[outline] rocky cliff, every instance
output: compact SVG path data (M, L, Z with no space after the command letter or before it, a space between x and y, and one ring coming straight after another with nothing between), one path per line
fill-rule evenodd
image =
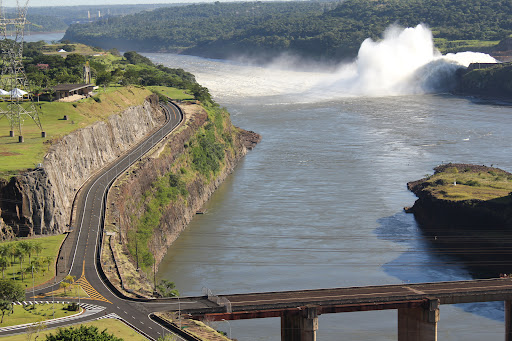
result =
M6 239L16 236L25 236L37 234L48 234L61 233L66 230L71 218L71 210L76 193L91 175L113 160L140 140L151 130L163 123L164 116L158 108L158 98L153 95L148 97L142 105L128 108L118 115L113 115L104 121L99 121L90 126L78 130L62 138L50 147L40 167L23 173L11 178L10 181L0 180L0 238Z
M156 182L168 173L186 174L186 195L170 202L167 206L161 208L161 217L148 242L148 246L157 267L165 255L168 248L218 187L233 170L239 161L260 139L260 135L233 126L227 115L224 119L222 136L232 136L232 143L224 151L225 155L221 169L209 178L193 170L188 152L201 129L209 124L214 124L207 113L200 105L181 105L185 115L185 122L150 154L143 158L128 172L118 179L109 193L106 229L111 238L105 238L104 255L106 259L102 259L102 264L108 264L105 270L111 282L128 292L135 292L147 296L152 295L152 287L143 271L137 271L135 256L128 251L130 236L137 228L133 222L144 215L149 198L154 190ZM151 273L153 269L148 267L147 272ZM117 268L114 274L112 268ZM108 261L114 258L115 262Z

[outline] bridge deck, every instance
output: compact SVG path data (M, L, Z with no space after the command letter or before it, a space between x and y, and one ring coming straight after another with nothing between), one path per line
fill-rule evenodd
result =
M262 317L277 317L294 310L297 311L306 306L314 306L318 307L319 314L369 310L378 310L416 307L427 304L428 299L439 299L441 304L448 304L476 302L512 300L512 279L492 279L484 280L427 283L374 286L292 291L223 295L219 298L229 300L228 308L224 306L186 311L181 311L195 316L207 316L212 319L242 319Z

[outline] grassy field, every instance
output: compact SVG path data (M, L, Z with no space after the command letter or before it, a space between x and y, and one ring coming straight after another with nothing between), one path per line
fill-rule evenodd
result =
M33 168L41 162L51 143L56 141L75 130L89 125L99 120L103 120L113 114L118 113L131 106L142 104L144 99L152 93L148 89L136 87L112 87L106 92L101 91L95 97L100 99L98 103L92 97L72 103L54 102L41 102L36 105L40 112L40 120L47 137L42 139L40 130L32 119L26 116L22 129L25 143L18 143L18 136L9 137L10 124L6 118L0 118L0 154L2 161L0 165L0 177L7 179L21 170ZM69 120L63 120L65 114Z
M471 40L448 40L444 38L434 38L435 45L443 54L467 51L479 52L484 51L498 44L500 41L493 41Z
M6 256L9 266L4 271L3 276L8 279L15 279L15 281L22 284L26 288L31 288L33 283L34 282L36 286L46 282L55 276L55 262L60 246L66 235L62 234L62 235L49 236L30 239L22 239L36 243L40 243L42 247L42 250L39 255L34 252L31 257L33 261L37 259L43 260L49 257L53 258L49 267L46 264L42 266L41 270L34 274L34 280L32 278L31 273L26 273L24 276L24 280L21 280L19 259L15 257L14 262L10 262L13 260L10 256ZM28 256L24 256L23 268L25 268L29 265ZM15 241L13 242L4 242L0 243L0 248L4 245L10 245L18 243Z
M150 86L149 89L156 92L163 94L168 97L169 97L174 100L195 100L194 96L190 94L189 94L184 90L179 89L160 86Z
M4 317L3 323L0 324L0 327L3 327L16 325L29 323L38 322L60 317L69 316L76 314L78 312L70 311L66 310L67 304L63 304L55 303L55 305L51 304L36 304L32 310L32 306L28 306L24 307L19 305L15 305L13 314L9 315L6 314ZM55 310L55 318L53 313Z
M91 326L95 326L101 331L106 329L109 334L113 334L117 337L121 338L126 341L147 341L147 339L142 336L126 325L122 322L118 320L112 319L102 319L87 323L83 325ZM0 340L17 341L26 341L28 336L24 334L22 335L16 335L12 336L0 337ZM44 340L45 336L51 333L55 333L56 329L48 329L40 332L38 340ZM78 325L74 325L74 327L78 327Z
M90 46L78 43L71 44L48 44L43 47L43 54L54 54L59 55L64 57L71 53L75 53L85 55L103 56L108 54L103 52L97 51L92 47ZM65 49L67 45L75 47L73 51L61 52L57 52L63 48Z
M483 201L497 199L505 201L512 202L512 196L508 193L512 193L512 174L503 171L495 168L481 168L473 169L470 167L448 167L443 171L430 176L426 182L427 186L426 190L430 191L436 198L455 201L469 200L474 199Z

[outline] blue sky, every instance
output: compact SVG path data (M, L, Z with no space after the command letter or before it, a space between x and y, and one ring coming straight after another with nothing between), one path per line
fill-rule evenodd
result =
M93 0L81 1L59 0L29 0L29 7L52 6L62 6L85 5L95 6L98 5L109 5L132 4L144 4L167 3L180 3L203 2L213 2L216 0ZM10 0L1 2L4 7L15 7L17 2ZM228 2L225 0L219 0L222 2Z

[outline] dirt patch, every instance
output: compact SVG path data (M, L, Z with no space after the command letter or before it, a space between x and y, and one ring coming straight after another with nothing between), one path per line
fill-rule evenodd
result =
M21 155L20 153L10 152L0 152L0 156L12 156Z

